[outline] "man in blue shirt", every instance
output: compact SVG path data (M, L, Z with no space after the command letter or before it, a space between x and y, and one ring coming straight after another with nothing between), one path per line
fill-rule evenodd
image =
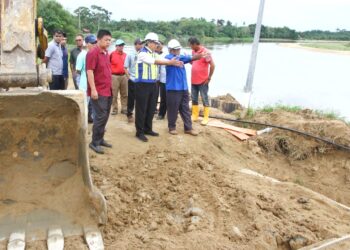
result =
M190 135L197 136L198 132L193 129L192 125L190 108L189 107L189 96L186 72L185 68L183 67L166 66L166 89L167 112L169 133L173 135L177 135L176 126L176 121L179 112L184 123L184 127L185 133ZM189 55L180 55L181 47L180 43L177 40L173 39L168 42L169 54L165 58L169 60L173 60L175 58L185 64L200 59L206 56L203 54L198 54L193 56Z
M67 44L67 37L66 33L63 32L63 36L61 42L62 55L63 65L63 69L62 71L64 79L64 89L67 89L68 85L68 74L69 76L68 69L68 50L66 46Z

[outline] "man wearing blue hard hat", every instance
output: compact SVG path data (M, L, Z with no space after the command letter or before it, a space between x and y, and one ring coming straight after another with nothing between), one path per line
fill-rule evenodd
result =
M115 43L116 50L110 54L110 58L112 73L112 88L113 96L112 111L112 115L116 115L118 112L118 94L120 94L121 108L121 114L127 114L127 108L128 86L128 78L127 78L124 66L125 60L127 55L123 52L125 43L123 40L119 39Z

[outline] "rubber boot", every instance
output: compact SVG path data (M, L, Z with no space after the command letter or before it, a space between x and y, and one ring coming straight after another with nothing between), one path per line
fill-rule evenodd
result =
M204 117L201 123L201 125L206 126L208 124L209 120L209 107L204 107Z
M197 105L192 105L192 114L191 119L194 123L195 122L198 120L199 114L199 106Z

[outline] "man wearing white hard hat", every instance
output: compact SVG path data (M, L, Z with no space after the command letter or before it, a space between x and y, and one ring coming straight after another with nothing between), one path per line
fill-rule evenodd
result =
M147 142L148 138L144 135L159 136L159 134L153 131L152 125L153 123L153 118L156 108L157 88L156 84L159 70L158 69L158 65L171 65L181 67L183 67L183 62L176 60L177 59L169 60L159 59L155 52L156 48L159 43L159 39L157 34L152 32L147 34L144 40L145 45L138 54L135 76L135 85L136 113L135 117L136 137L143 142Z
M166 86L167 96L167 109L168 125L169 133L173 135L177 135L176 126L176 122L179 112L183 121L185 133L195 136L199 134L192 128L191 114L189 106L189 96L187 80L186 71L184 67L180 68L179 67L167 66L166 69L166 76L167 82ZM185 64L200 59L205 56L205 54L187 55L181 55L180 53L182 48L180 44L176 39L171 39L168 44L169 54L164 58L171 60L175 58Z

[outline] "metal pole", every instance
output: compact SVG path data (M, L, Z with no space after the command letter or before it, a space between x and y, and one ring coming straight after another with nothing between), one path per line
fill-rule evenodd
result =
M262 22L265 0L261 0L260 3L259 11L256 26L254 38L254 42L253 43L251 56L249 69L246 84L244 88L245 93L246 92L251 92L252 90L253 81L254 77L256 61L260 36Z

